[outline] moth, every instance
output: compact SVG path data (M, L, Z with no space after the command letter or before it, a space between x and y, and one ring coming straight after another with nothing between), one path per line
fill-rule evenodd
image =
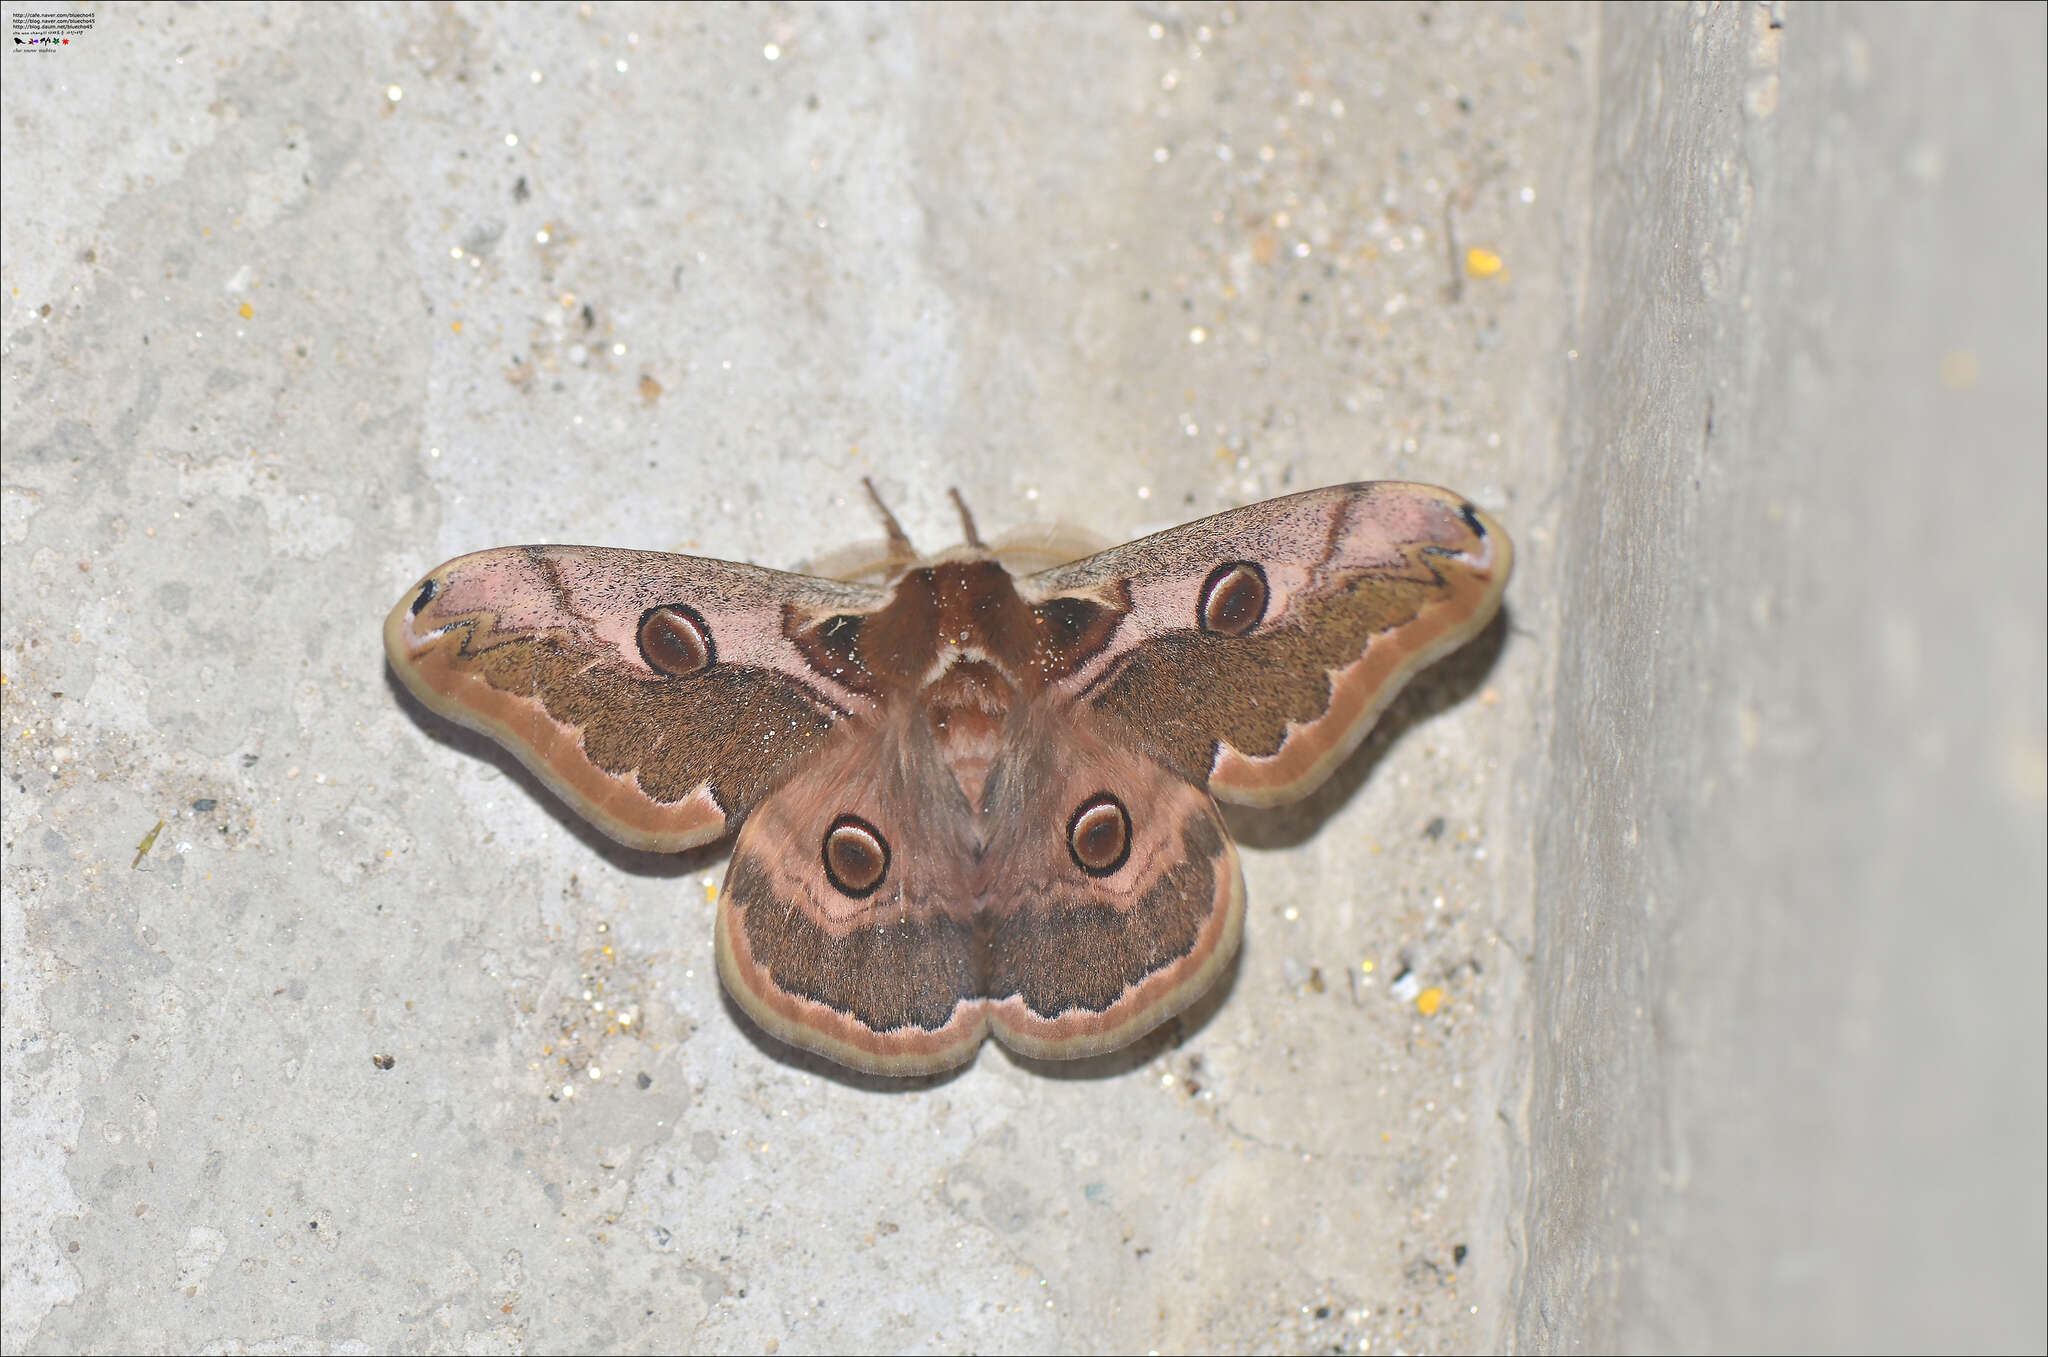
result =
M956 493L966 544L926 560L875 496L889 539L886 583L825 579L709 559L601 547L517 546L465 555L433 569L389 613L384 635L391 667L428 708L498 740L601 831L632 847L673 852L737 833L714 924L718 971L734 999L768 1033L862 1071L928 1073L969 1061L988 1033L1031 1058L1085 1057L1125 1046L1180 1011L1216 980L1237 949L1246 901L1238 857L1216 799L1266 806L1303 796L1352 750L1411 674L1474 636L1497 612L1513 550L1499 524L1457 494L1427 485L1384 482L1332 486L1242 507L1035 573L1014 575L984 542Z

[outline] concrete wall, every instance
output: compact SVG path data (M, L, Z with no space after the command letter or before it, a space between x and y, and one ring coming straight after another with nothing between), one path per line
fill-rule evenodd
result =
M1618 7L1603 13L1587 283L1574 325L1560 496L1556 663L1547 757L1533 778L1536 931L1526 1257L1513 1317L1516 1346L1598 1350L2039 1349L2044 1339L2044 532L2043 13L2041 8L1732 6L1709 11Z
M5 1350L1230 1350L2041 1345L2043 642L2041 12L1426 6L700 9L105 5L58 51L0 50L0 535ZM1234 816L1251 897L1243 960L1198 1010L1119 1057L1053 1070L989 1051L959 1076L899 1086L851 1077L762 1038L722 997L708 961L717 851L664 860L606 845L505 757L420 712L385 675L377 624L419 572L457 551L537 539L676 549L784 566L874 535L857 486L872 474L920 543L948 541L957 484L989 532L1049 519L1119 538L1292 488L1380 475L1456 485L1508 524L1523 562L1502 623L1418 684L1325 789L1291 811Z
M689 551L783 567L880 535L859 486L871 474L920 544L955 541L954 484L990 534L1049 519L1118 539L1290 489L1381 475L1453 484L1531 533L1556 420L1557 277L1585 108L1587 15L1579 10L248 6L111 6L62 52L4 53L5 547L6 1348L15 1349L975 1351L1474 1348L1494 1340L1510 1282L1499 1105L1527 940L1500 927L1516 826L1505 771L1527 740L1541 646L1504 623L1416 688L1324 792L1292 812L1236 816L1251 901L1243 960L1200 1009L1116 1058L1048 1070L988 1050L957 1077L897 1084L854 1078L765 1039L722 998L709 949L720 852L661 859L608 846L500 753L427 716L386 678L380 619L418 574L459 551L546 539ZM1454 296L1444 211L1453 196L1463 237L1507 261Z

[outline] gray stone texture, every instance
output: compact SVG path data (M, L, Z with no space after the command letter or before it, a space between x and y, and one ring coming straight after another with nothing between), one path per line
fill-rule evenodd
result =
M691 8L101 5L67 48L0 51L0 709L5 1351L1216 1350L2042 1347L2045 804L2042 11L2037 8L1230 6ZM858 488L867 474L928 548L957 536L945 489L958 485L991 535L1045 520L1121 538L1287 490L1374 476L1451 484L1502 517L1521 552L1504 619L1416 684L1326 788L1284 812L1233 813L1250 893L1244 956L1211 998L1124 1054L1059 1068L988 1051L956 1076L903 1083L852 1076L766 1039L720 994L709 947L721 849L665 859L610 846L496 749L427 715L385 674L378 624L419 573L459 551L533 540L678 550L789 567L880 535Z
M2044 108L2041 8L1752 6L1720 11L1614 9L1603 15L1586 284L1575 318L1560 466L1554 672L1532 817L1535 934L1526 1247L1512 1326L1516 1347L1709 1351L2039 1349L2044 1339L2044 698Z

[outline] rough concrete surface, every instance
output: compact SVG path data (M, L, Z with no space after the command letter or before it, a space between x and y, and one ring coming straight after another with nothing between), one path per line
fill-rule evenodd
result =
M672 860L610 848L494 750L422 712L385 675L380 618L422 571L458 551L532 540L678 549L781 566L879 535L858 483L871 474L922 544L957 540L945 488L958 484L989 532L1050 519L1116 539L1274 493L1367 476L1449 483L1518 524L1551 436L1569 143L1590 87L1584 11L254 6L108 7L72 47L5 64L7 1349L1458 1349L1496 1342L1510 1277L1499 1100L1526 946L1499 933L1508 760L1527 734L1536 648L1506 621L1420 684L1330 787L1297 812L1239 817L1251 906L1243 960L1210 1002L1128 1053L1078 1068L1030 1067L992 1047L957 1077L905 1085L853 1077L768 1042L723 999L710 961L718 851ZM1462 237L1507 261L1453 300L1446 200Z
M1339 1350L2042 1346L2044 805L2041 11L1842 12L1805 7L310 7L104 5L66 48L0 54L4 1030L4 1350ZM1211 999L1122 1055L1054 1068L988 1050L956 1076L903 1083L853 1076L766 1039L721 996L709 949L719 850L666 859L609 846L501 753L423 712L384 672L380 618L422 570L461 550L538 540L674 549L786 567L879 534L858 493L870 474L922 545L952 541L951 484L992 532L1048 520L1119 538L1295 488L1373 476L1448 483L1500 515L1522 561L1503 621L1415 685L1329 785L1297 809L1238 815L1250 901L1244 956Z
M1602 27L1588 286L1575 321L1554 585L1558 652L1533 827L1535 947L1527 1266L1517 1284L1516 1345L1627 1350L2041 1350L2044 1323L2044 1029L2044 741L2044 517L2044 305L2044 11L2039 7L1749 7L1739 11L1607 10Z

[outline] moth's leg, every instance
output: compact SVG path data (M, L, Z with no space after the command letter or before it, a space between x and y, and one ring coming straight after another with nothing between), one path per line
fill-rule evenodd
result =
M900 568L913 564L920 559L915 547L900 524L882 499L871 478L863 476L863 483L887 533L889 549L885 564L893 568Z
M987 550L986 545L979 536L975 522L957 487L949 487L949 494L960 516L963 526L965 545L976 550Z

